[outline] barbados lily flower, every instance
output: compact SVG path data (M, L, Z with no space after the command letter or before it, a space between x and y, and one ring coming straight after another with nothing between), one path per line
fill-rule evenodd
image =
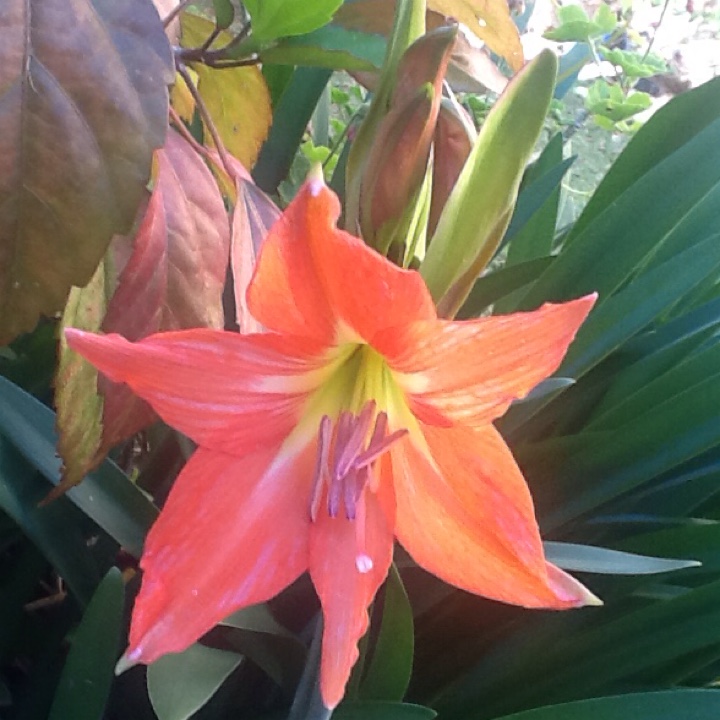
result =
M233 611L271 598L308 570L321 603L324 619L320 681L323 700L330 709L339 703L368 623L367 609L388 572L396 538L420 566L459 588L500 601L528 607L564 609L597 602L581 584L545 560L529 492L510 451L491 422L556 368L594 301L594 296L521 314L459 322L440 320L420 274L396 267L356 238L335 228L340 204L319 178L310 179L273 228L263 246L248 292L249 309L267 332L247 336L205 329L156 334L133 344L116 335L100 336L68 329L68 344L114 381L126 383L167 421L199 445L178 479L161 514L149 534L141 562L144 580L134 608L129 648L120 665L151 662L166 653L183 650Z

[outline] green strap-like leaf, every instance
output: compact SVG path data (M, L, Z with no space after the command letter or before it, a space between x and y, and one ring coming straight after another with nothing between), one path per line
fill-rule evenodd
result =
M48 720L96 720L102 717L113 678L113 671L117 660L120 631L123 619L124 591L122 576L118 568L112 568L97 588L76 632L61 676Z
M186 720L206 704L222 684L243 659L241 655L204 646L196 643L181 653L165 655L148 667L147 674L148 693L155 712L159 720Z
M87 549L88 538L81 530L77 522L82 518L65 497L46 507L38 507L49 487L31 464L27 462L7 438L0 433L0 508L13 519L29 539L33 541L67 584L82 605L88 602L101 576L99 569Z
M661 692L631 694L613 697L605 697L558 705L553 705L498 718L498 720L716 720L720 711L720 691L687 689Z
M342 704L333 713L333 720L433 720L437 714L434 710L418 705L383 702L359 702Z
M544 542L546 558L557 566L570 571L617 575L639 575L660 573L700 566L699 562L695 560L683 560L645 556L603 548L562 542Z
M260 188L267 193L275 193L280 183L286 178L308 123L320 97L331 75L331 71L319 68L298 67L295 71L284 91L277 106L268 138L263 146L253 172L253 177Z
M400 701L405 695L412 671L414 644L414 633L412 609L397 569L393 565L386 580L380 629L372 657L361 684L359 696L364 700Z
M157 515L157 510L142 492L111 461L105 461L97 470L87 476L81 484L67 493L68 498L129 552L139 557L147 531ZM61 474L61 462L56 454L55 415L51 410L10 382L0 376L0 436L4 436L47 480L54 484L59 482Z

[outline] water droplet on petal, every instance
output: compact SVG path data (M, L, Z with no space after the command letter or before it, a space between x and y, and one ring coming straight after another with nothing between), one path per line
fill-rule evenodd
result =
M371 558L366 554L361 554L356 557L356 565L357 569L361 574L365 574L369 572L373 569L373 562Z

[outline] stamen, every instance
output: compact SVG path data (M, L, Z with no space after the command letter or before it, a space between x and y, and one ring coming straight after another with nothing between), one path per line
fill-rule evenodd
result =
M327 473L331 441L331 419L326 415L321 418L318 434L318 450L314 475L311 493L310 514L312 522L316 521Z
M335 464L332 474L333 478L341 478L347 475L350 471L358 454L361 450L366 440L367 434L375 407L375 403L372 401L366 404L360 414L356 419L355 424L350 429L349 435L338 453L338 446L336 440Z
M375 446L369 446L367 450L357 455L353 464L354 467L360 469L372 464L380 455L384 454L395 441L407 434L407 429L399 429L383 439Z
M357 553L355 561L358 572L367 573L373 569L373 560L365 550L366 514L365 490L377 491L379 479L373 471L373 465L396 441L408 432L404 428L388 434L388 418L385 412L376 413L376 403L371 400L365 404L358 415L345 411L340 413L334 426L329 416L323 416L319 426L317 459L311 492L310 517L314 523L317 519L325 491L327 495L327 512L329 517L337 518L342 508L346 519L355 523Z

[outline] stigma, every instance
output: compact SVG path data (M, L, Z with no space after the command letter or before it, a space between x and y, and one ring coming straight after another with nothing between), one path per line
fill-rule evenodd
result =
M310 502L310 518L315 522L324 505L329 517L334 518L343 517L355 523L358 548L356 567L359 572L365 574L373 569L373 561L365 551L365 507L364 494L366 490L377 491L378 478L374 472L374 464L396 441L408 432L404 429L388 433L388 418L385 412L376 412L376 403L371 400L366 403L358 415L348 411L341 412L335 422L327 415L323 416L319 424L317 457Z

